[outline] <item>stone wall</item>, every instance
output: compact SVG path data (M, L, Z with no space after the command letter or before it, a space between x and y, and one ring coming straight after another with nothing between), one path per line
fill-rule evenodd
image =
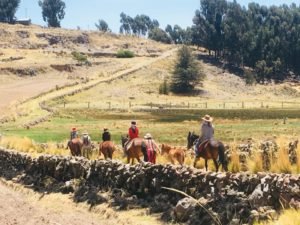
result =
M211 216L202 208L189 201L183 201L184 196L175 192L163 189L162 187L173 188L184 192L197 199L201 199L201 203L214 215L220 218L222 224L238 224L242 223L251 224L256 220L266 219L270 216L274 217L281 206L300 208L300 175L260 173L256 174L242 173L225 173L205 172L184 166L140 164L132 166L116 161L107 161L103 160L91 161L82 158L42 155L37 158L15 151L0 148L0 175L33 188L37 191L47 191L67 193L74 192L74 201L87 201L92 205L107 201L112 205L120 209L127 209L132 206L149 207L151 212L162 212L162 219L168 221L173 219L190 224L213 224Z

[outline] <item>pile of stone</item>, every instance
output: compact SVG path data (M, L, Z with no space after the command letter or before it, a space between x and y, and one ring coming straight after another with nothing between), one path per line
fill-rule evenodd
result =
M40 191L56 191L65 193L74 192L74 201L86 201L92 205L107 202L119 209L129 209L133 207L149 207L151 213L162 212L162 220L169 221L174 220L191 224L213 224L217 219L223 224L234 224L231 222L236 220L236 224L247 223L251 224L255 221L275 217L276 213L282 206L300 208L300 175L260 173L256 174L242 173L225 173L205 172L184 166L141 164L132 166L116 161L95 160L91 161L81 157L67 157L47 155L42 155L37 158L33 158L28 155L13 151L0 149L0 175L8 179L13 179ZM189 198L185 200L183 195L174 190L183 192L199 201L197 203ZM172 190L166 189L164 187L172 188Z

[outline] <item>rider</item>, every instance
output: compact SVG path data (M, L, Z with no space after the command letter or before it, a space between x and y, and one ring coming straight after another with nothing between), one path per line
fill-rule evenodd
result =
M85 145L91 145L91 139L87 131L86 131L82 133L82 143Z
M111 135L109 131L108 132L108 128L104 128L102 135L102 140L103 142L108 141L112 140L111 139Z
M76 138L78 138L78 132L76 128L77 127L73 127L70 133L70 140L72 140Z
M134 121L131 121L131 125L129 129L128 130L128 140L124 145L124 150L127 151L127 146L131 141L132 140L135 138L138 138L139 136L139 130L137 126L136 125L136 121L132 120Z
M139 136L139 130L137 126L136 125L136 121L131 121L131 125L128 131L128 133L129 141L135 138L138 138Z
M207 141L213 138L214 134L214 127L212 123L213 119L213 118L208 115L205 115L202 119L203 122L202 122L200 130L200 136L195 145L195 152L196 156L199 156L199 154Z

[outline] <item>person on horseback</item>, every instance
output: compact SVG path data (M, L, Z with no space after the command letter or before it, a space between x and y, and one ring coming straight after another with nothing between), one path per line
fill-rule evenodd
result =
M124 150L125 150L124 154L126 155L127 147L130 142L135 138L138 138L139 136L139 130L137 126L136 125L136 121L131 121L131 125L128 131L127 137L128 135L128 140L124 145Z
M76 128L77 127L73 127L70 133L70 140L72 140L76 138L78 138L78 132Z
M139 136L139 130L137 126L136 125L136 121L131 121L131 125L128 131L128 133L129 141L135 138L138 138Z
M150 162L154 164L156 163L156 150L160 151L159 147L158 146L152 138L152 135L149 133L148 133L144 136L146 147L147 160L143 160L146 161Z
M91 145L91 139L87 131L86 131L82 133L82 141L83 145Z
M208 115L205 115L202 119L203 122L202 122L200 130L200 136L195 145L195 154L197 158L207 142L211 139L213 139L214 133L214 127L212 123L213 119L213 118Z
M108 129L109 128L104 128L102 135L102 140L103 142L108 141L112 140L111 139L111 135Z

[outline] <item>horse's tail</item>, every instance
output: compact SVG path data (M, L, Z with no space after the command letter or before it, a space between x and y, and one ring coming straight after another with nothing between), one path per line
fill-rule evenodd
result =
M224 164L225 162L225 147L223 143L221 142L219 142L218 152L219 156L219 160L221 164Z

